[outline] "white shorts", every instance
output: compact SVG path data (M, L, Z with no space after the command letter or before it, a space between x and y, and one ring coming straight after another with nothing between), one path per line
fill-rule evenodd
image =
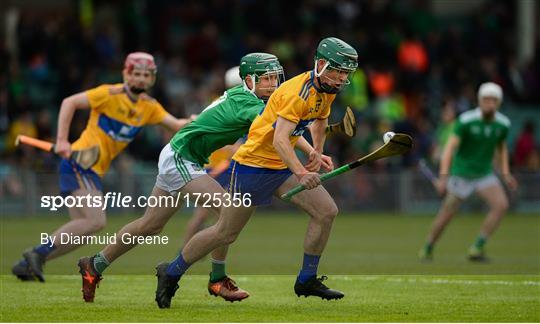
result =
M187 160L183 158L171 148L170 144L167 144L162 150L159 157L158 168L158 173L155 186L168 192L174 196L178 193L180 189L192 180L201 176L207 174L204 168L197 163Z
M474 179L470 179L457 176L450 176L448 180L447 187L447 191L461 199L465 199L469 197L473 192L495 185L501 185L499 179L493 174L489 174L483 177Z

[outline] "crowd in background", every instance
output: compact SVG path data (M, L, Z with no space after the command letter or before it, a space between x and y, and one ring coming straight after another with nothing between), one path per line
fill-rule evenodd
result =
M53 172L58 162L53 156L33 150L18 150L12 145L15 134L24 134L54 141L59 105L64 97L100 84L121 82L122 63L127 53L137 50L149 51L156 57L158 66L157 82L151 94L173 115L183 117L198 113L224 91L223 74L248 52L263 51L277 55L285 69L287 79L313 67L314 51L320 37L332 35L343 39L358 50L359 68L352 78L352 83L336 100L331 118L334 123L341 117L346 106L353 107L358 120L358 133L353 140L338 135L328 139L327 150L341 164L369 151L381 143L383 133L388 130L411 134L415 140L415 150L398 162L374 164L369 172L392 170L415 166L418 159L425 157L435 161L458 113L475 107L477 86L482 82L493 81L503 86L506 106L519 110L523 105L537 109L526 125L513 124L517 138L511 144L513 167L539 172L539 149L534 133L540 110L540 57L536 40L536 54L532 61L518 64L515 47L516 3L508 1L488 1L467 15L440 17L432 14L429 1L300 1L291 6L289 1L185 1L179 2L139 0L134 2L80 1L65 10L37 11L21 10L17 28L17 56L13 56L4 45L0 45L0 70L0 151L3 169L15 164ZM130 145L127 155L138 161L156 161L160 150L170 136L157 128L146 129L135 141L141 145ZM71 128L70 137L74 141L85 126L87 114L78 111Z

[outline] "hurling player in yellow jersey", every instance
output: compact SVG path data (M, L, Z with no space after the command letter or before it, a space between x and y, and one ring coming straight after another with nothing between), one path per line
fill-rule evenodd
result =
M246 143L242 145L234 156L228 171L230 176L229 191L232 194L248 195L250 201L241 207L229 207L223 206L218 220L216 224L196 234L185 246L179 255L169 264L166 272L157 272L158 282L156 293L156 301L160 304L169 305L177 287L177 283L181 277L192 264L216 248L234 242L258 205L270 204L273 195L281 195L300 183L309 189L294 196L291 201L309 214L310 218L304 241L304 262L294 287L295 293L299 296L316 296L326 299L341 299L344 293L329 288L322 283L326 276L317 278L317 269L320 257L328 239L333 221L338 212L338 208L329 193L322 187L318 172L322 164L333 169L331 163L324 163L322 155L325 138L325 132L331 105L336 95L349 83L349 79L358 66L356 50L342 40L332 37L321 40L316 51L314 69L299 75L283 83L271 96L265 108L251 125ZM313 150L309 156L309 162L304 166L296 156L294 148L298 140L306 129L310 130L313 140Z
M147 92L155 82L157 69L153 56L143 52L136 52L128 55L124 63L123 76L124 84L106 84L90 90L78 93L64 99L59 111L57 139L55 147L56 152L63 157L60 167L60 191L62 195L83 196L103 196L101 178L108 170L111 162L133 139L145 125L158 124L169 130L176 132L192 120L190 119L178 119L169 114L157 101L149 96ZM68 208L71 220L52 233L46 242L24 252L23 259L13 267L13 273L23 280L37 280L44 281L43 268L45 261L64 254L78 247L75 245L59 244L62 232L75 236L89 235L102 230L106 223L106 214L101 208L86 207ZM72 151L91 147L99 146L99 158L94 166L86 170L76 163L68 159ZM71 145L68 140L70 127L75 110L90 109L90 115L87 126L79 138Z

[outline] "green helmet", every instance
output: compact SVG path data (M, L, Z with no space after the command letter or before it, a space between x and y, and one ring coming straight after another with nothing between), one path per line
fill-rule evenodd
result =
M344 41L334 37L329 37L321 40L317 48L315 56L315 60L323 59L328 62L328 66L334 69L342 70L348 72L354 72L358 66L358 55L355 49Z
M251 53L246 55L241 59L239 67L239 73L242 80L243 80L249 75L255 75L256 81L258 81L258 77L263 75L267 73L277 73L278 75L283 74L283 68L280 63L276 56L268 53Z

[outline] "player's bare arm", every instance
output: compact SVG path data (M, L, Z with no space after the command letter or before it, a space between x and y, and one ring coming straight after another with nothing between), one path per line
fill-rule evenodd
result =
M314 149L322 154L326 137L326 128L328 125L328 119L316 119L310 129L310 131L313 139L313 143Z
M333 170L333 164L330 158L326 155L322 154L326 137L326 128L328 124L328 119L317 119L310 128L310 132L312 136L314 145L314 150L310 154L310 163L305 167L310 171L319 171L321 165L327 172ZM312 167L312 161L316 161L321 160L321 164L318 168Z
M61 105L58 120L58 128L55 149L56 153L60 155L64 158L69 158L71 151L71 145L68 140L70 127L75 111L79 109L90 109L90 104L86 92L80 92L64 99Z
M163 120L160 125L170 131L175 132L179 131L181 129L192 121L193 121L194 117L194 116L189 117L191 118L177 118L173 116L169 113Z
M316 151L311 145L304 137L300 137L297 143L296 142L296 147L306 154L309 158L308 163L304 167L309 171L315 172L319 171L321 167L326 171L330 171L334 169L333 161L329 156L322 154Z
M509 157L507 144L504 140L499 144L498 148L498 153L497 155L500 159L501 173L504 181L509 189L513 191L517 189L518 185L516 180L511 173L509 163Z
M443 151L441 158L439 170L439 179L437 185L437 190L439 194L444 195L446 190L446 185L448 178L453 155L455 151L458 147L460 142L460 138L454 134L450 136L450 137Z
M307 189L312 189L320 185L320 180L319 175L315 172L311 172L306 169L298 159L290 142L290 135L296 127L296 124L282 117L278 116L274 135L273 144L277 152L283 161L291 171L294 174L299 178L300 183L304 185Z

